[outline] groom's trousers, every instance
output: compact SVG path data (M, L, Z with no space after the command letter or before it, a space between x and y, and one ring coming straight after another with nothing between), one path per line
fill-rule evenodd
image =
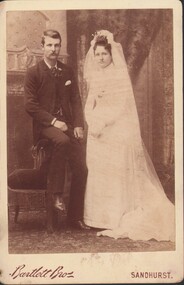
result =
M47 190L49 194L56 194L63 193L64 189L65 178L66 164L68 162L70 166L71 172L71 184L67 216L69 222L75 222L73 221L83 220L84 194L86 185L87 173L87 169L85 159L85 144L79 140L74 137L73 127L71 127L66 131L64 132L59 129L55 127L51 126L52 127L43 128L41 132L41 137L46 138L50 141L52 146L51 153L51 158L49 164L47 180Z

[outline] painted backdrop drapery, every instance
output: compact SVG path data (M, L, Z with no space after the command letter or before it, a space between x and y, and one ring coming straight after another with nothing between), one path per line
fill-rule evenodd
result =
M173 104L174 100L173 93L173 74L172 17L172 10L168 9L126 9L122 10L79 10L67 11L68 52L70 56L70 63L74 68L78 77L81 94L84 105L86 100L87 92L85 83L83 79L83 68L85 57L91 41L93 33L99 29L106 29L112 32L116 41L122 44L129 72L133 85L136 102L140 121L142 136L149 153L153 160L155 167L167 194L172 201L174 200L174 145Z

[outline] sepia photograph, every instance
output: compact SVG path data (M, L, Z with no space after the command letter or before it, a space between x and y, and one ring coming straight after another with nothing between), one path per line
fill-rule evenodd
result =
M3 132L1 146L2 171L0 201L3 206L3 222L0 242L3 246L4 258L0 265L2 273L1 283L5 284L68 284L91 283L171 283L183 280L183 264L179 265L183 255L182 221L183 217L182 152L182 109L181 58L176 58L176 47L181 57L181 46L177 42L177 30L181 40L181 10L180 1L165 1L167 5L116 5L85 5L81 0L79 7L74 0L67 6L65 1L49 3L45 1L26 1L27 6L20 1L5 1L2 6L1 22L4 26L0 34L5 36L2 46L5 59L1 63L3 89L0 120Z

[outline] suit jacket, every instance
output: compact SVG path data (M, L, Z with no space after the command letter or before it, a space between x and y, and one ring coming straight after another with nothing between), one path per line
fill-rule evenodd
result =
M52 120L56 117L55 112L60 109L62 110L62 120L74 127L84 127L83 114L81 100L78 87L72 70L68 66L58 61L56 66L61 69L61 76L57 77L53 77L50 70L43 60L34 66L28 69L25 78L25 82L24 86L25 92L25 108L28 113L32 116L33 120L33 136L34 144L38 141L41 129L45 127L51 126Z

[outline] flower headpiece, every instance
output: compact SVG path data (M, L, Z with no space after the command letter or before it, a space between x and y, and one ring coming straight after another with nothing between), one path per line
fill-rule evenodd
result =
M99 38L103 38L107 40L108 44L112 44L114 41L113 34L110 32L106 30L102 30L95 32L93 40L91 42L91 46L94 46L98 39Z
M120 70L124 72L125 75L126 73L128 78L128 76L126 62L124 56L121 44L114 41L114 38L112 33L106 30L101 30L96 32L93 36L94 37L92 41L91 40L91 45L88 52L86 56L84 67L84 78L89 81L93 76L98 69L99 68L97 64L96 63L94 55L94 48L95 44L100 40L98 39L103 39L107 40L107 43L111 45L112 62L116 70Z

